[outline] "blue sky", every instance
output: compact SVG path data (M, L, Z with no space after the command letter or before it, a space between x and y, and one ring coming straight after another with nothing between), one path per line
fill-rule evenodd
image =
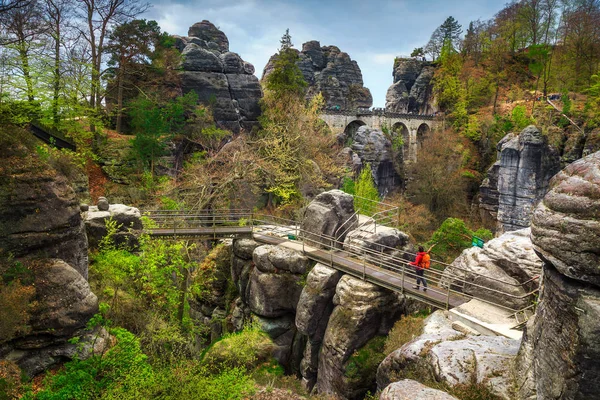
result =
M288 27L295 47L300 49L303 43L310 40L318 40L323 45L336 45L358 63L362 71L365 85L372 91L375 107L384 107L386 90L392 83L392 72L393 60L396 55L408 55L414 48L425 45L434 29L451 15L459 21L465 31L470 21L478 19L487 20L503 7L505 1L481 0L446 1L442 0L389 0L329 0L280 1L272 0L181 0L177 1L149 0L153 6L143 17L156 20L164 31L185 36L191 24L207 19L221 29L229 38L230 50L239 54L245 60L254 64L258 78L271 55L277 52L282 35Z

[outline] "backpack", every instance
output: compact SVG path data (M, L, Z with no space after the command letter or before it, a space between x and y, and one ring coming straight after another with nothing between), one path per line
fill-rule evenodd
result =
M422 259L420 263L420 267L425 269L429 269L430 267L430 257L429 253L424 253Z

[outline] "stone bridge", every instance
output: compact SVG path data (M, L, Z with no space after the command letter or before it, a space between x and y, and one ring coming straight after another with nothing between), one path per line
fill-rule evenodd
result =
M360 126L365 125L372 128L381 130L384 127L397 134L401 134L404 142L404 159L411 162L415 162L417 158L417 150L425 135L432 130L435 123L433 115L427 115L396 113L390 112L382 108L373 108L375 109L341 110L327 110L319 117L325 122L335 135L344 134L348 137L352 137Z

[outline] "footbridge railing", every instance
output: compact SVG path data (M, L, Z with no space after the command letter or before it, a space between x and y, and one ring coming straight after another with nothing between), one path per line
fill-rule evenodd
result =
M303 252L308 258L377 285L409 296L437 308L451 309L474 298L500 308L510 313L515 318L515 326L524 323L533 312L535 295L538 291L537 276L523 283L512 282L452 266L453 276L444 271L450 265L438 260L431 259L431 268L426 270L427 292L413 288L417 277L415 267L410 264L415 254L366 240L362 236L360 245L341 241L332 236L303 230L299 222L264 214L253 213L247 210L207 210L200 212L190 213L179 211L148 211L144 213L155 223L148 231L153 236L220 238L251 234L257 242L280 245ZM512 307L505 304L517 304Z

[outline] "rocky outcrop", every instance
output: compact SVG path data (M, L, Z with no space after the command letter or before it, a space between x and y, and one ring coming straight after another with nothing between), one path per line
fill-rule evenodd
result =
M535 250L544 261L539 303L533 325L529 328L520 352L525 353L532 351L533 356L522 358L532 362L537 399L572 399L595 398L600 390L600 350L597 345L600 341L600 333L598 322L600 318L600 278L598 252L599 245L600 193L600 153L595 153L571 164L552 179L549 192L534 212L532 223L532 240Z
M304 286L298 304L295 323L298 331L308 338L301 365L301 373L304 387L311 391L316 382L318 366L318 355L329 318L334 307L333 298L339 281L343 274L339 271L317 263L307 276L305 288Z
M0 256L17 258L31 256L62 259L74 268L86 279L88 274L88 246L83 221L80 214L80 206L76 196L66 177L46 162L39 159L33 149L29 149L20 143L2 143L0 136L0 154L3 160L0 167Z
M504 399L511 399L512 387L511 367L519 349L519 341L497 336L474 336L466 335L452 327L452 323L446 316L444 311L437 311L426 319L422 335L388 355L378 368L377 377L378 387L382 390L394 381L394 377L402 375L402 370L409 369L416 370L419 376L431 376L437 381L443 381L449 385L477 383L483 384L494 394Z
M254 67L249 63L243 61L238 54L229 51L229 43L225 34L208 21L203 21L193 25L188 32L188 37L176 37L176 46L182 53L182 64L181 81L183 92L195 91L198 96L199 101L205 104L211 104L212 113L218 127L237 133L241 129L250 130L258 124L258 117L261 113L259 102L262 96L262 92L259 81L254 75Z
M413 380L406 379L401 381L392 383L386 387L380 395L379 400L458 400L457 398L439 390L433 389Z
M321 393L336 394L348 399L354 399L359 398L371 388L374 371L362 371L357 377L347 371L348 363L351 355L378 335L385 335L403 312L402 301L397 294L364 281L345 275L339 281L333 301L335 307L330 317L324 337L319 357L317 377L317 390Z
M33 149L35 144L28 141L29 136L19 137L20 132L16 127L9 136L0 128L0 156L3 160L0 166L0 297L5 305L13 299L21 318L14 314L5 319L1 317L0 359L7 359L15 362L28 374L32 376L55 364L76 355L84 359L94 350L91 343L103 343L104 339L95 340L96 334L84 330L88 321L98 310L97 297L91 292L87 281L88 265L86 236L76 195L62 171L71 167L54 159L41 160ZM81 336L80 346L68 343L73 336ZM9 292L14 287L21 288L19 292ZM15 324L12 328L7 324Z
M309 99L320 93L324 96L326 109L345 110L354 110L358 108L370 108L372 104L372 96L368 88L363 86L363 80L361 71L356 61L352 60L349 55L335 46L321 46L318 41L310 41L303 44L302 51L298 52L299 59L297 63L308 86L306 98ZM263 73L263 79L272 72L277 55L273 55L265 67Z
M550 179L560 170L560 160L557 152L547 144L547 140L535 126L531 125L523 130L519 135L509 134L498 143L498 154L496 163L488 170L488 176L481 185L479 200L482 219L487 221L496 220L496 231L500 233L526 228L530 225L531 216L535 207L547 192Z
M312 246L319 247L323 245L331 245L333 242L327 238L334 238L337 242L332 245L341 248L347 233L357 227L358 219L354 212L354 200L352 196L339 190L332 190L320 194L306 207L302 221L301 228L306 234L305 241Z
M433 87L432 80L434 73L434 68L430 62L413 59L397 59L394 61L393 78L393 83L389 88L386 95L386 111L398 113L403 113L424 114L428 115L433 114L436 110L433 99L432 91Z
M394 157L391 140L382 131L370 128L366 126L361 126L355 133L351 147L350 157L352 158L352 167L357 173L369 163L374 181L381 196L384 196L392 193L400 188L402 184L402 179L395 168Z
M539 282L537 278L541 275L542 261L534 252L530 237L530 228L507 233L486 243L483 248L472 247L463 251L460 256L453 261L451 265L444 270L440 284L445 287L450 286L472 296L499 304L514 310L519 310L529 306L534 299L526 295L538 287ZM489 289L497 291L492 293Z
M88 210L83 215L86 231L90 248L97 248L99 243L107 235L107 221L111 221L116 224L116 232L112 235L113 243L118 247L136 248L138 244L138 237L142 229L141 214L139 209L121 204L110 204L99 201L98 206L90 206Z

